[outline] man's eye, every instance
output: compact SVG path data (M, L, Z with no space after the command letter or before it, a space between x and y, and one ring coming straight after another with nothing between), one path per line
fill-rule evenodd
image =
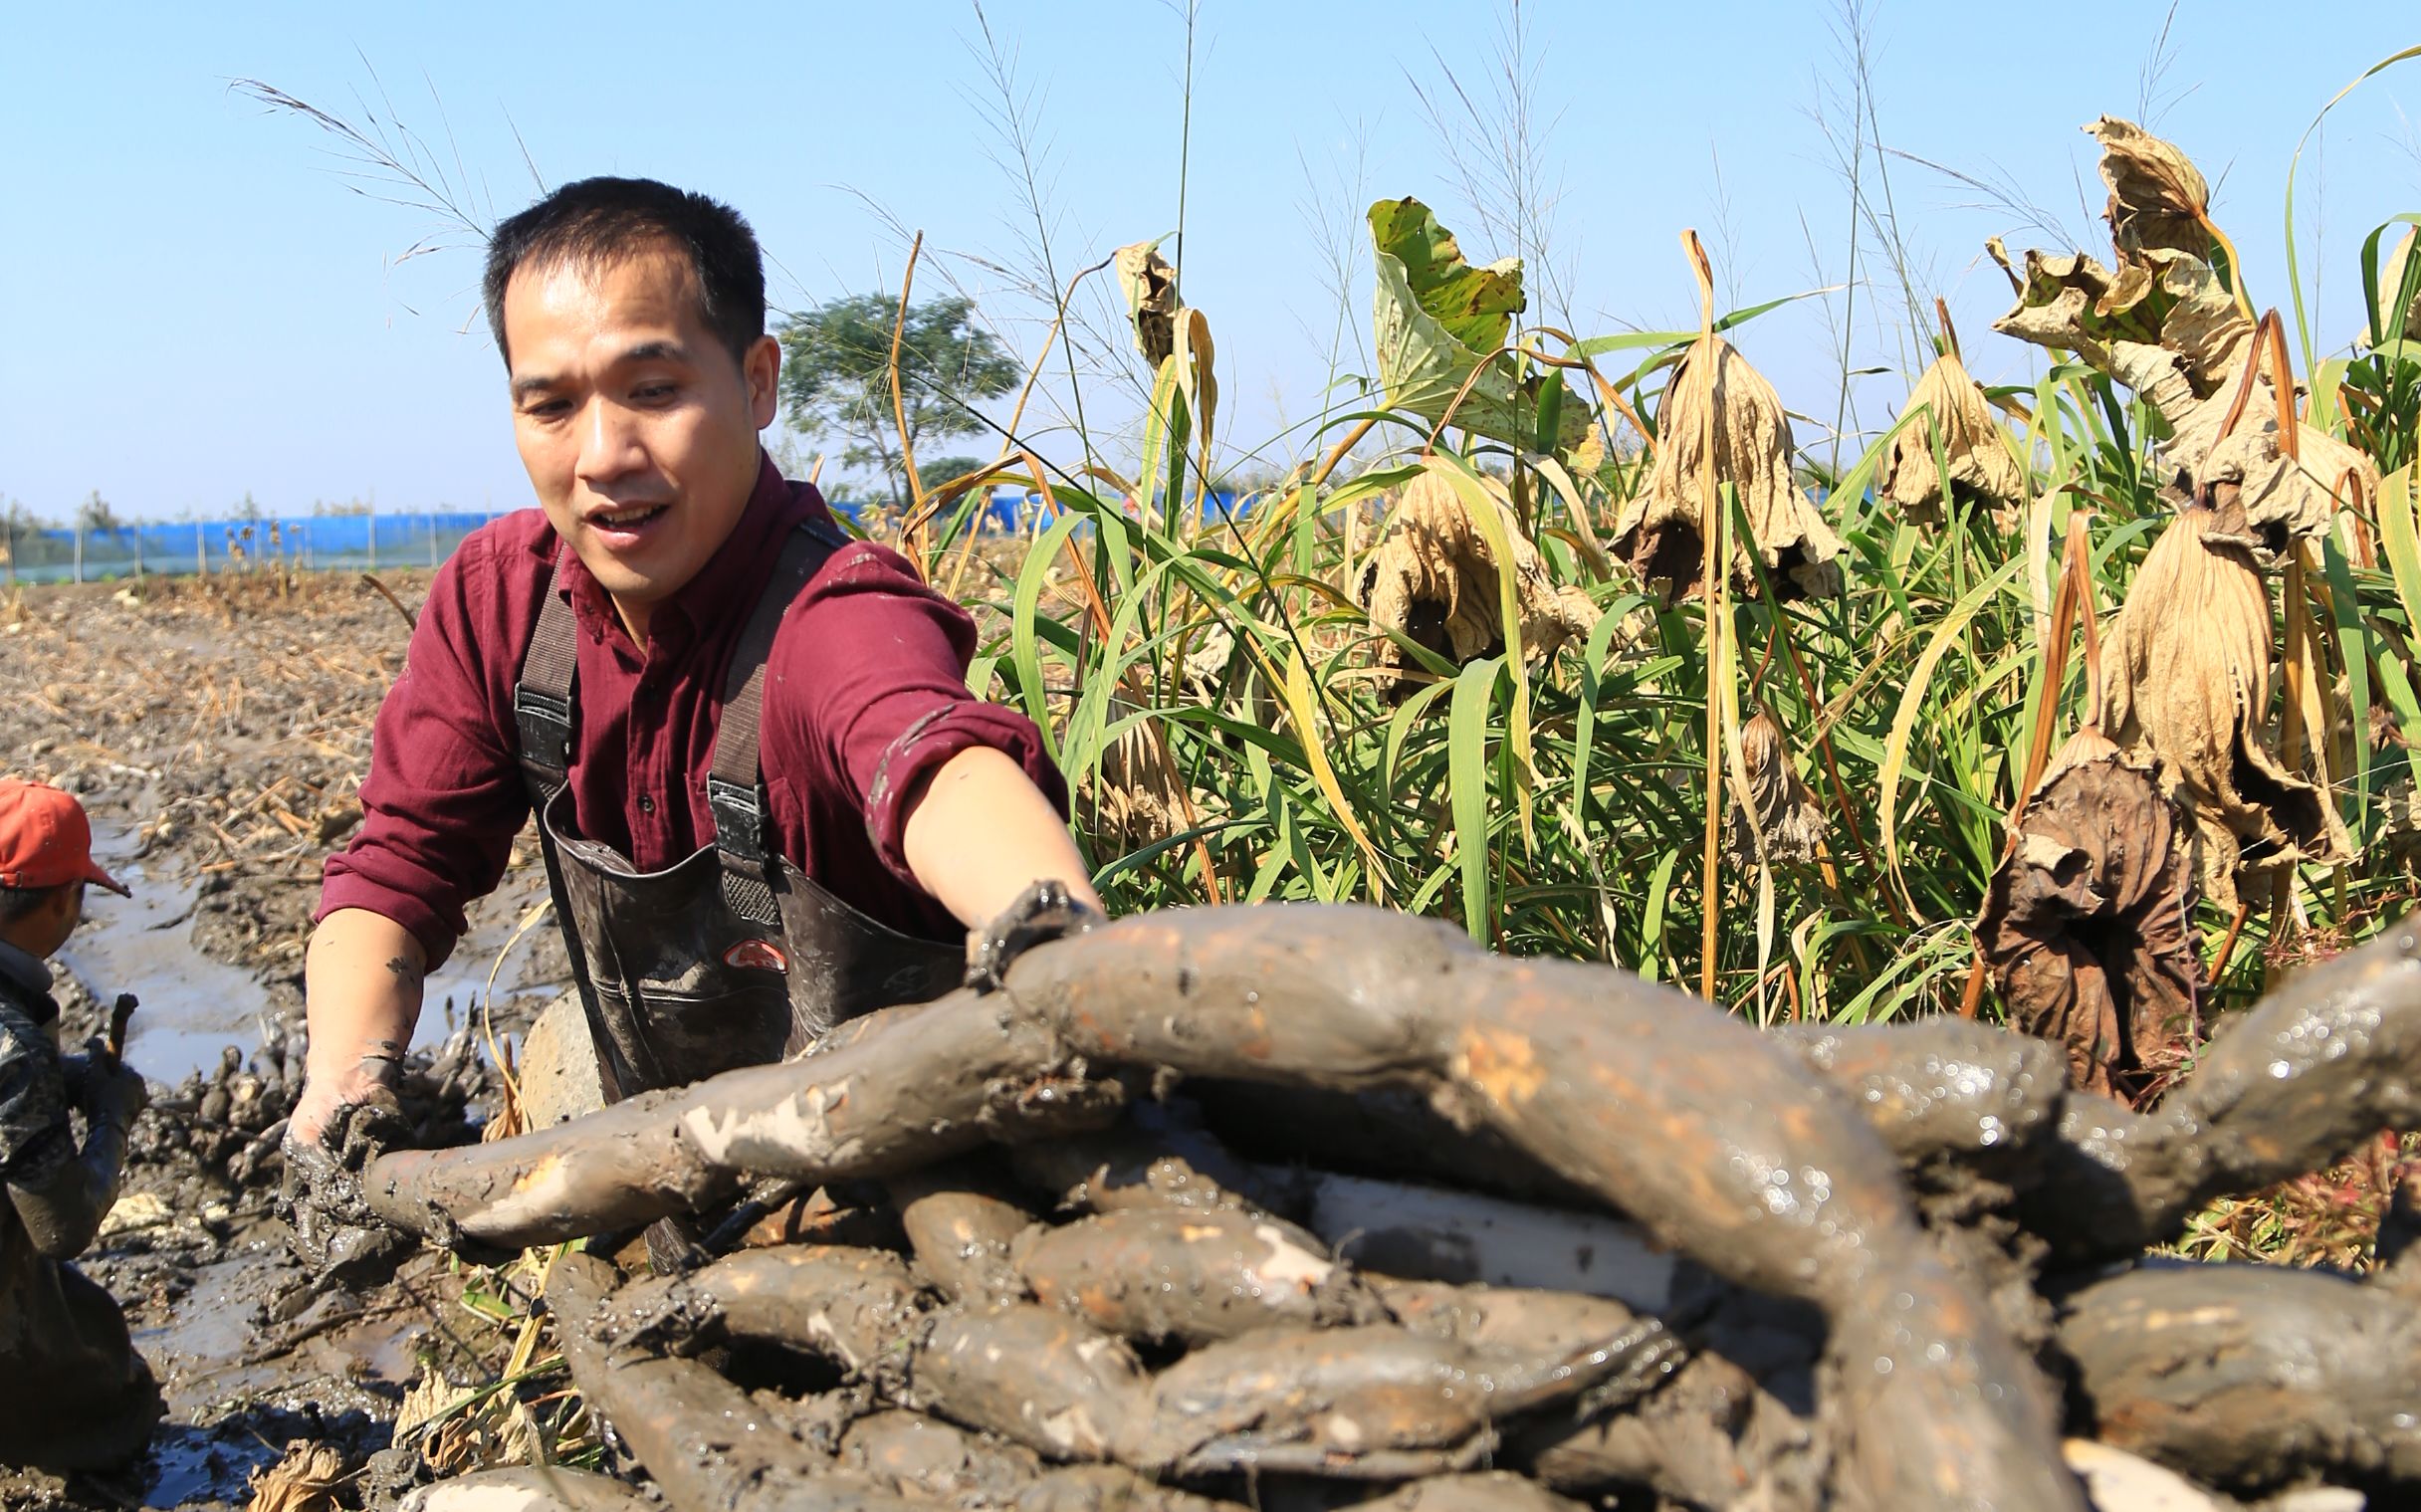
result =
M634 392L634 397L643 401L660 401L671 398L676 393L676 385L667 382L641 385Z
M570 408L568 402L560 399L549 399L535 402L525 406L524 413L534 418L545 419L558 419L567 414Z

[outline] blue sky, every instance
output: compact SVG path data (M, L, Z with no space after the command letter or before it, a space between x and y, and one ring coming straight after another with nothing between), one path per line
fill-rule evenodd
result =
M776 306L897 285L908 227L928 234L920 292L956 280L1023 352L1041 336L1026 282L1034 227L1003 154L982 36L965 0L897 0L889 5L662 6L11 6L0 68L0 494L59 517L96 488L130 516L212 515L247 493L277 512L372 493L381 509L519 507L527 489L509 442L501 367L475 315L476 254L462 247L397 261L437 220L351 193L323 135L228 89L255 77L343 114L393 114L439 150L477 212L510 213L534 194L521 146L550 183L597 172L648 173L726 197L752 218L769 250ZM1449 67L1491 120L1507 14L1497 5L1202 2L1186 204L1185 291L1215 328L1228 434L1250 445L1318 415L1340 319L1332 252L1348 255L1345 367L1369 316L1358 215L1373 197L1428 198L1476 258L1503 254L1419 97L1450 101ZM1675 235L1699 227L1726 292L1753 303L1841 278L1850 211L1821 120L1848 89L1838 7L1722 0L1686 5L1526 3L1538 180L1552 196L1550 256L1577 333L1691 324L1694 298ZM2100 241L2089 119L2138 113L2166 3L1951 8L1872 0L1866 25L1879 139L1912 155L2017 185L2071 238ZM1183 22L1160 0L996 0L988 9L1043 152L1042 196L1059 274L1177 225ZM2261 304L2287 304L2280 210L2289 155L2314 111L2363 67L2421 39L2421 14L2400 0L2335 5L2315 25L2273 6L2187 0L2177 7L2151 118L2210 175ZM2359 237L2421 201L2421 62L2379 77L2337 109L2303 171L2298 230L2319 237L2322 347L2352 334ZM2037 354L1988 332L2007 288L1978 249L1996 231L2016 250L2050 238L1928 168L1889 160L1891 199L1921 284L1949 299L1972 367L1990 382L2024 376ZM1831 421L1839 363L1819 301L1753 324L1740 339L1795 409ZM1894 369L1860 382L1859 421L1885 424L1908 356L1890 284L1859 290L1853 364ZM1087 416L1108 433L1132 410L1131 378L1105 372L1086 389Z

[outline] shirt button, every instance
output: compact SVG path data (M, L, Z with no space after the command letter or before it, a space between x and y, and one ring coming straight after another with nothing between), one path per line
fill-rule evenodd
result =
M644 815L653 815L656 808L655 800L652 795L642 794L637 801L638 810Z

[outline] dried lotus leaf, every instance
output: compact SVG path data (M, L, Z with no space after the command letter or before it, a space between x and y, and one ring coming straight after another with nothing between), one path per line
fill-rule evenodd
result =
M2174 1067L2191 1038L2203 976L2188 925L2194 901L2189 860L2172 803L2159 792L2150 764L2129 760L2096 728L2087 727L2054 756L2023 812L2017 846L1995 877L1986 912L1988 951L2016 1014L2028 1032L2068 1043L2078 1085L2113 1092L2113 1073L2129 1071L2145 1076Z
M2137 1098L2179 1065L2195 1039L2204 972L2193 946L2191 866L2172 804L2158 789L2149 764L2129 759L2095 728L2088 725L2055 755L2020 814L2016 842L1992 878L1979 930L1984 955L2018 1028L2065 1046L2076 1086Z
M1989 399L1955 354L1945 352L1927 369L1909 395L1902 414L1925 410L1931 419L1915 418L1894 437L1879 466L1878 489L1881 499L1914 520L1936 524L1946 516L1942 494L1943 473L1933 446L1938 436L1953 495L1975 503L2006 507L2025 496L2024 477L1994 415Z
M2300 457L2286 458L2279 449L2276 422L2266 419L2258 423L2244 422L2225 439L2211 444L2191 467L2190 475L2197 497L2213 497L2225 489L2238 495L2241 526L2231 513L2229 542L2246 546L2260 566L2275 568L2289 561L2294 541L2317 538L2328 532L2341 502L2376 498L2381 479L2373 459L2327 434L2298 421ZM2269 404L2270 386L2260 383L2253 404Z
M1782 598L1834 596L1841 591L1840 540L1792 476L1793 437L1777 391L1735 348L1719 337L1705 337L1693 344L1669 381L1658 417L1658 442L1646 484L1624 505L1611 545L1666 603L1700 592L1704 549L1700 509L1708 488L1706 404L1712 399L1713 479L1735 487L1768 577ZM1757 591L1746 542L1730 540L1731 577L1740 592ZM1714 382L1700 380L1711 340Z
M2274 645L2269 595L2244 539L2242 506L2231 487L2214 490L2219 507L2198 506L2184 510L2152 545L2111 627L2110 670L2100 721L2131 756L2155 758L2165 786L2195 817L2199 880L2205 894L2232 909L2242 877L2306 862L2334 864L2351 859L2351 844L2332 802L2309 780L2285 768L2264 745Z
M1803 863L1813 861L1822 851L1825 818L1814 794L1797 772L1783 732L1769 711L1761 707L1741 728L1740 755L1749 785L1749 805L1754 811L1754 823L1762 834L1764 856L1772 862ZM1726 856L1735 866L1753 864L1758 857L1758 835L1750 830L1750 817L1738 803L1724 809Z
M1372 620L1458 665L1504 649L1496 553L1441 463L1433 463L1408 486L1392 517L1389 532L1358 579L1355 595ZM1569 639L1588 635L1602 613L1582 589L1557 584L1508 504L1491 483L1485 485L1513 556L1512 569L1525 659L1545 659ZM1399 699L1411 691L1411 682L1402 676L1405 652L1388 640L1376 648L1380 692Z
M1179 832L1182 803L1148 729L1138 722L1103 749L1097 776L1084 793L1092 829L1106 845L1126 853L1166 839ZM1113 721L1135 713L1134 705L1114 695L1109 713Z
M1158 240L1119 247L1113 256L1134 328L1136 345L1155 371L1174 353L1177 286L1175 269L1157 252Z
M2120 258L2132 259L2157 250L2174 250L2207 259L2213 239L2207 225L2209 190L2204 177L2178 147L2126 120L2105 115L2085 128L2103 148L2098 170L2110 194L2104 214Z
M333 1445L299 1439L290 1442L284 1457L274 1465L253 1471L249 1481L250 1498L245 1512L337 1512L337 1489L348 1479L343 1452Z
M2133 377L2119 371L2118 349L2128 345L2163 349L2174 359L2190 390L2182 394L2143 394L2175 426L2191 403L2216 393L2241 370L2254 329L2206 262L2190 254L2163 250L2113 272L2084 253L2054 255L2031 249L2025 254L2022 273L2010 271L2018 303L1994 324L1995 330L2035 344L2075 353L2142 391L2148 380L2141 372ZM1987 247L2008 269L2005 251L1995 242Z
M2184 253L2156 249L2113 275L2089 257L2027 253L2015 308L1995 323L1995 330L2056 349L2075 352L2153 405L2172 430L2162 449L2164 465L2201 493L2226 483L2243 488L2248 543L2263 566L2281 565L2295 540L2314 539L2328 530L2342 497L2374 498L2381 475L2371 459L2321 430L2297 421L2300 461L2283 457L2277 444L2277 405L2268 375L2259 375L2225 442L2221 437L2253 350L2253 329L2203 261Z

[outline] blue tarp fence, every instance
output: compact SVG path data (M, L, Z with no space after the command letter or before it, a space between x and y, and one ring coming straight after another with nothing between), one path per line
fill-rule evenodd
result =
M142 574L190 574L274 563L309 570L351 570L438 565L473 532L496 516L471 512L429 512L148 524L111 530L8 529L0 537L0 581L30 583L110 580ZM1047 528L1053 521L1039 492L995 490L975 523L979 533L1003 534ZM1203 511L1207 524L1219 522L1222 510L1240 517L1257 501L1230 493L1208 496ZM884 508L871 502L831 501L834 512L861 526Z
M370 569L382 566L432 566L445 559L467 535L494 517L484 513L448 512L167 523L99 530L13 531L5 538L9 573L18 582L101 581L146 573L187 574L274 563L308 569Z

